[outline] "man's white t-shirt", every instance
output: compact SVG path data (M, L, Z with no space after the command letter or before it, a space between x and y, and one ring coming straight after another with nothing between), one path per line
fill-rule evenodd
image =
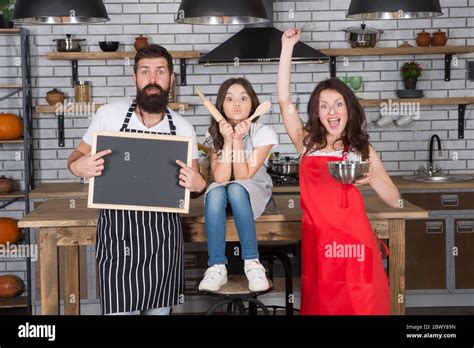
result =
M98 109L88 129L83 137L83 141L90 145L92 144L93 135L93 131L120 131L127 113L131 105L132 101L130 100L124 100L104 105ZM192 137L193 159L198 159L199 155L196 136L193 126L185 119L180 115L172 110L169 110L174 124L176 128L176 135L179 136ZM127 128L160 133L170 133L169 121L166 115L161 122L154 126L149 128L142 124L135 113L133 112Z

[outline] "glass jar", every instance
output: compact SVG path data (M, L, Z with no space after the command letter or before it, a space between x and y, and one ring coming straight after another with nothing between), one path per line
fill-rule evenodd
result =
M75 102L78 103L86 103L90 102L90 95L89 82L85 81L76 81L75 84Z

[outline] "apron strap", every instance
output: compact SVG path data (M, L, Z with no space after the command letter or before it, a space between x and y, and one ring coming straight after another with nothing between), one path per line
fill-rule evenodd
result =
M164 133L145 131L134 130L128 129L129 124L131 119L131 117L136 108L137 104L136 99L133 99L132 103L125 116L124 121L120 130L122 132L133 132L137 133L158 134L166 135L167 134L176 135L176 126L175 126L170 112L169 109L166 109L166 115L169 123L170 133Z
M131 117L135 109L137 104L136 99L133 99L132 103L125 117L124 121L120 130L122 132L126 131L128 127Z
M342 184L341 197L341 208L347 208L348 206L348 197L347 192L348 188L348 184ZM348 161L349 157L349 146L345 144L343 150L342 157L342 161Z

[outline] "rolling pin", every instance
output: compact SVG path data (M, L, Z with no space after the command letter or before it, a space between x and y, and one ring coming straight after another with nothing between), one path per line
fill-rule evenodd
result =
M221 121L225 119L222 115L217 109L211 101L207 99L201 91L197 88L196 87L196 92L199 97L201 97L203 104L207 109L210 113L213 118L219 123Z

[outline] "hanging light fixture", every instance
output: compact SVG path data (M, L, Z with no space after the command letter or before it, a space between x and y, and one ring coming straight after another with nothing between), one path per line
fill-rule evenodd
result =
M225 24L229 25L258 23L270 21L268 17L263 1L259 0L182 0L181 4L178 11L176 22L190 24L209 24L214 25Z
M358 19L395 19L414 18L435 17L443 15L439 0L352 0L348 11L347 18Z
M69 24L92 23L96 23L109 21L107 12L102 0L16 0L13 17L13 21L17 24Z

